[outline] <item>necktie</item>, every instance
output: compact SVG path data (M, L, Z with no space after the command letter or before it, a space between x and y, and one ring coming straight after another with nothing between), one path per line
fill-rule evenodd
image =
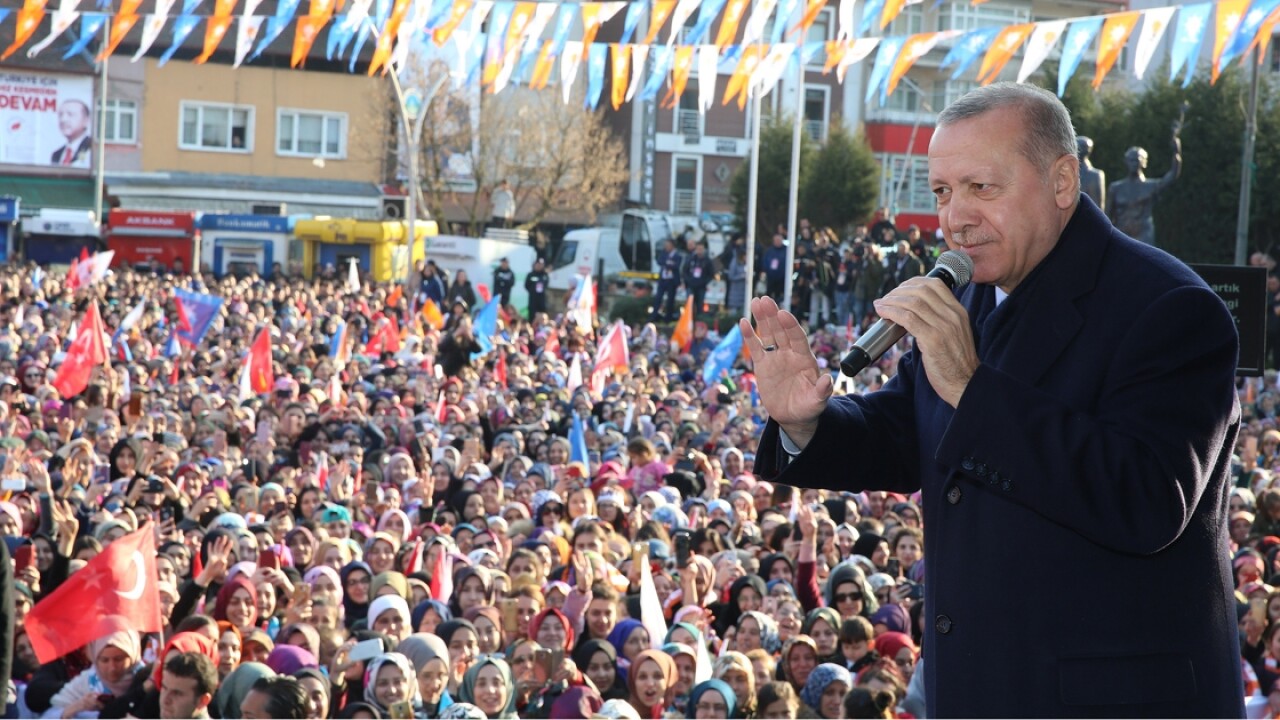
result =
M71 165L73 155L71 146L69 144L64 150L64 152L61 164L65 166Z

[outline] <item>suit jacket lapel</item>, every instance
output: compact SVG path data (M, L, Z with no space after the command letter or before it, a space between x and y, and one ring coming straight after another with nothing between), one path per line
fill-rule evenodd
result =
M1075 302L1093 289L1107 245L1111 242L1112 226L1087 196L1082 195L1080 203L1054 250L1047 256L1027 286L1017 288L1006 302L1016 302L1019 306L1008 308L1017 312L1018 317L1006 320L1018 323L1017 332L1010 333L1008 346L997 353L999 369L1031 385L1037 384L1081 330L1084 321Z

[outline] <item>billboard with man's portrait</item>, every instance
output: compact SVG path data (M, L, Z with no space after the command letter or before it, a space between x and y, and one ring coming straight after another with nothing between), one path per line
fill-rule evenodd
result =
M87 170L91 169L93 158L94 103L92 77L21 71L0 71L0 164Z

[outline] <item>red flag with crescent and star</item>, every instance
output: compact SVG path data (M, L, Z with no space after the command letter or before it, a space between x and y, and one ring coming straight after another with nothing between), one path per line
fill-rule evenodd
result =
M128 628L141 633L163 631L155 558L157 553L153 528L149 525L113 542L84 567L70 576L52 593L40 601L26 616L25 627L33 649L41 663L50 662L105 635Z

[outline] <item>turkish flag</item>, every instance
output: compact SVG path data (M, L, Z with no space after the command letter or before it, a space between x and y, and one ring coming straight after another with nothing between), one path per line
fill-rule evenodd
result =
M505 389L508 385L508 372L505 352L500 351L498 357L495 367L494 376L496 381Z
M598 348L594 369L595 372L606 370L625 373L629 368L629 355L622 324L619 320L608 332Z
M272 363L271 337L269 328L263 327L250 349L246 369L249 374L250 389L256 394L270 393L274 383L274 377Z
M255 339L243 361L238 385L240 400L244 401L258 394L270 393L274 383L270 331L270 327L264 327Z
M79 280L80 274L78 268L79 261L76 258L72 258L65 280L65 285L68 290L76 290L79 286Z
M108 353L104 339L104 327L95 301L87 309L76 338L66 352L65 358L59 367L53 384L63 398L70 398L84 391L87 386L94 367L107 361Z
M163 627L158 590L158 580L155 559L157 552L152 528L147 526L110 544L103 552L91 559L85 567L69 576L55 591L35 605L26 618L25 628L40 663L50 662L99 638L120 630L131 629L140 633L161 631Z

